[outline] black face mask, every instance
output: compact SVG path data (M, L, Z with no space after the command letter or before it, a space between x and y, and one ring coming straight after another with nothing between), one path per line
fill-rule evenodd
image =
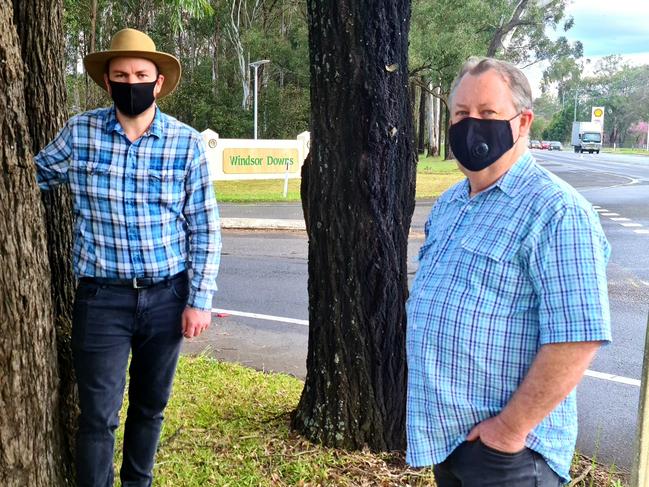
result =
M136 116L140 114L150 107L155 100L153 92L156 82L140 83L134 83L136 84L117 82L109 80L111 88L111 95L114 102L119 111L128 116Z
M449 139L451 148L457 160L467 169L471 171L479 171L488 167L514 146L512 130L509 122L520 115L520 113L508 120L479 119L467 117L456 123L451 125L449 131Z

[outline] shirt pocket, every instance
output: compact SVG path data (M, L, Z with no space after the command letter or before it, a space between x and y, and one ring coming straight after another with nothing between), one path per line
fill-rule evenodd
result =
M520 258L521 238L517 232L509 228L495 228L487 231L477 231L466 235L461 241L462 252L458 258L457 275L463 285L475 290L471 295L477 298L498 301L516 300L515 294L526 288L527 279L523 263Z
M515 260L521 245L520 239L515 229L503 228L496 228L485 231L480 230L467 234L461 241L461 245L462 249L475 256L486 258L490 261L495 263L509 262Z
M167 207L178 209L184 202L184 189L185 171L178 169L170 169L156 170L150 169L148 172L148 199L150 203L157 204Z
M95 210L109 211L107 207L111 199L113 182L112 166L109 161L92 160L86 161L79 161L77 166L78 176L78 184L77 188L82 198L87 198L89 202ZM97 205L101 207L94 207Z

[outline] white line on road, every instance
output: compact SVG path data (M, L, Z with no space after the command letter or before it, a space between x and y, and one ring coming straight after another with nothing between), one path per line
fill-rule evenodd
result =
M271 321L303 325L308 327L309 323L308 320L303 320L291 318L268 315L255 313L244 312L238 311L213 308L211 313L220 313L232 315L252 318Z
M613 221L619 222L626 221L630 221L630 219L629 218L621 217L615 217L610 219Z
M641 381L639 380L621 376L589 370L586 370L584 375L590 377L620 383L637 387L640 387Z
M257 319L279 322L303 325L308 327L309 323L308 320L303 320L291 318L270 315L237 311L216 308L212 308L212 313L219 314L221 313L230 315L246 317ZM630 378L621 376L589 370L585 372L585 376L638 387L640 386L640 380Z
M594 209L596 210L596 211L600 213L607 212L608 212L608 210L603 208L598 208L600 207Z
M621 223L619 224L625 227L642 227L642 224L636 223Z
M649 235L649 229L637 229L633 231L638 234Z

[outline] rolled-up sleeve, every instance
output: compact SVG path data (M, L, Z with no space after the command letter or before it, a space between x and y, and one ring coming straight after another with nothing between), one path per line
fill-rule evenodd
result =
M66 124L50 143L37 154L34 159L37 171L37 181L41 190L47 190L64 183L68 182L68 172L69 162L72 156L71 131L69 123Z
M212 296L217 289L216 282L220 261L221 244L220 221L214 188L210 179L208 165L202 140L197 137L192 142L192 156L186 181L186 199L183 213L188 224L189 236L189 255L193 272L188 303L191 307L204 310L210 310L212 306Z
M530 254L529 271L538 299L541 344L586 341L600 341L609 342L611 338L610 316L606 272L606 267L610 254L610 248L597 217L581 207L571 207L558 212L552 220L547 223L538 235Z

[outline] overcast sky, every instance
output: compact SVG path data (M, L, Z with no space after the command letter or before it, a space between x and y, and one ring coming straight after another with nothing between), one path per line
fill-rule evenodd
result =
M567 15L573 15L575 22L573 28L563 34L571 40L580 40L584 44L584 57L599 57L611 54L630 54L649 53L649 0L572 0L567 9Z
M588 66L591 70L601 57L612 54L621 55L628 62L632 64L649 64L649 0L570 0L565 15L574 17L574 25L569 31L565 32L559 27L556 31L547 32L549 36L555 38L562 35L573 41L580 40L584 47L584 58L592 60ZM530 81L535 97L540 96L540 80L547 63L540 63L524 70Z

